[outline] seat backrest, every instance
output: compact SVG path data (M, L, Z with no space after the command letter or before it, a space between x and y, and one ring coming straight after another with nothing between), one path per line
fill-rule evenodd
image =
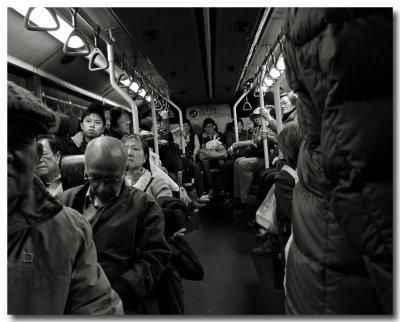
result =
M72 187L81 185L85 183L84 172L84 155L71 155L65 156L61 159L61 164L60 168L62 184L64 191Z

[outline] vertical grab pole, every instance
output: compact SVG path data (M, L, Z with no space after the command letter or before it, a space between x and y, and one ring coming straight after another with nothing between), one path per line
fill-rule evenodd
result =
M277 127L277 132L278 136L279 134L283 128L282 115L282 109L280 103L280 86L282 82L282 78L283 72L282 74L278 79L274 85L274 101L276 117Z
M243 99L250 91L245 89L244 92L236 102L233 107L234 124L235 136L235 142L239 142L238 126L237 123L238 123L237 118L237 113L236 109L238 105Z
M264 108L264 98L263 89L262 87L265 74L266 70L266 66L264 63L261 67L261 71L259 81L259 92L260 108ZM269 156L268 143L267 139L263 139L264 156L265 162L265 169L269 168ZM263 116L262 118L261 116L262 127L262 131L265 132L267 131L266 121Z
M167 98L163 97L164 99L178 111L179 117L180 133L182 133L183 129L183 117L181 109L174 103L170 100ZM180 134L181 140L182 154L185 154L185 141L184 137Z
M136 134L140 133L139 132L139 128L138 115L137 106L127 93L120 88L117 83L115 78L115 74L114 55L113 46L111 43L107 42L107 50L109 66L110 76L110 82L115 91L119 94L127 101L131 108L132 113L133 125L133 132ZM109 31L110 33L110 37L111 41L115 41L113 40L111 28Z
M151 110L153 127L153 131L154 145L155 153L159 156L158 136L158 131L156 121L156 114L154 98L154 91L152 91L151 100Z

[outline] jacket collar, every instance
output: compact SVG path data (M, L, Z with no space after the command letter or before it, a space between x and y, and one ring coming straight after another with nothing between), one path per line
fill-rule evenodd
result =
M39 178L35 174L33 181L33 183L27 194L19 201L13 213L8 217L8 234L12 233L16 231L37 225L50 219L59 213L64 208L60 201L51 195Z

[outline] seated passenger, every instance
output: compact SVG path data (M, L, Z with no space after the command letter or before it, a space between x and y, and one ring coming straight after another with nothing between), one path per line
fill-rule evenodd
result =
M125 177L128 164L128 156L125 146L119 139L103 136L89 143L85 155L85 171L88 181L85 185L72 188L58 195L63 204L69 206L82 213L92 226L93 232L93 239L96 245L99 263L103 268L114 290L120 295L126 313L158 313L157 304L152 294L169 260L170 248L164 236L164 217L158 204L150 197L140 190L133 188L128 189L125 184Z
M257 172L265 167L263 143L263 139L268 139L268 147L274 146L276 143L276 136L271 129L266 132L261 131L261 121L260 108L256 108L250 116L255 125L253 139L252 141L255 148L255 154L252 153L246 157L240 157L236 159L234 166L234 190L235 198L239 198L242 204L246 203L248 192L254 180L254 177Z
M207 195L209 199L212 198L214 189L214 184L211 171L211 166L213 165L219 168L224 164L226 157L226 150L221 141L217 126L214 120L210 118L206 118L203 122L202 131L203 131L199 139L200 143L200 147L199 156L202 167L206 177L209 189Z
M276 255L281 251L283 253L287 242L291 233L292 213L292 197L296 179L293 177L293 173L297 179L296 169L299 151L302 140L302 135L299 126L295 123L291 123L282 129L278 137L278 146L287 164L275 175L275 192L274 190L276 201L276 216L278 228L278 238L274 235L266 233L264 237L264 244L252 251L257 256L267 258Z
M200 145L198 137L196 133L194 132L190 121L184 118L183 123L183 134L185 141L185 155L182 159L184 170L184 175L188 173L189 178L193 178L194 182L194 186L189 193L191 198L197 207L201 208L203 203L207 202L208 199L203 198L203 187L202 182L201 167L197 160L200 149Z
M121 140L127 149L128 155L128 166L125 178L125 184L129 187L134 187L145 192L155 199L163 197L172 197L172 192L167 183L162 179L152 175L149 158L149 148L147 142L140 135L134 134L124 136Z
M61 155L61 146L58 140L55 135L47 134L49 135L41 135L37 137L37 143L41 145L42 151L41 157L37 166L36 173L42 181L51 195L55 196L58 193L63 191L61 179L60 167Z
M221 139L223 144L224 144L227 149L232 146L233 143L236 142L234 124L234 120L226 124L226 130L223 134ZM244 141L248 140L248 136L247 131L243 129L243 122L240 118L237 120L238 128L239 141Z
M31 93L9 81L8 84L8 103L7 150L8 178L7 182L8 198L8 262L7 313L13 315L21 314L26 315L99 314L123 314L121 299L112 289L102 268L98 265L95 246L92 240L92 231L86 220L76 211L63 205L48 193L40 180L35 174L37 155L36 135L45 134L53 124L55 118L54 113Z
M130 130L129 126L130 122L129 117L123 111L118 108L113 108L110 112L110 130L111 136L116 137L114 138L120 139L125 135L129 134Z
M93 102L87 109L84 113L81 118L80 127L82 131L78 132L74 137L69 138L68 147L67 145L66 151L63 151L62 155L73 155L84 154L88 143L95 138L102 136L103 131L105 123L104 109L98 105L96 102Z

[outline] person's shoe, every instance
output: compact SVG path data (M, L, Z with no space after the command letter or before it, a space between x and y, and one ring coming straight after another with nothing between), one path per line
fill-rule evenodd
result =
M201 201L200 198L197 197L197 194L195 190L193 190L189 192L189 196L194 203L198 208L201 208L205 206L207 201Z
M274 237L271 233L267 232L264 232L266 233L260 233L255 235L255 239L261 242L266 242L268 240L272 238L275 238L275 235Z
M258 257L263 258L270 258L278 254L280 251L279 243L277 239L269 239L259 247L256 248L252 250L252 254Z
M195 200L192 199L193 204L198 208L200 208L198 209L202 208L206 206L206 203L200 203Z

